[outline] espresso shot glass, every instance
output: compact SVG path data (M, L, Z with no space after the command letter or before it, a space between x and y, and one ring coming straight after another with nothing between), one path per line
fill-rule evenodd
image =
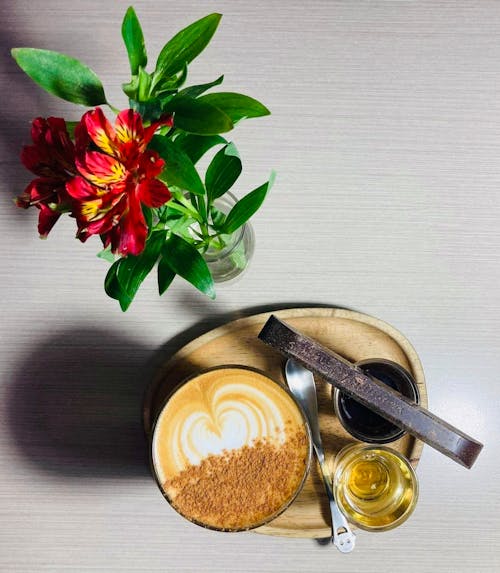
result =
M404 435L405 431L382 417L349 396L336 389L333 393L334 410L343 427L354 437L363 442L377 444L386 444L397 440ZM395 362L384 359L367 359L354 364L366 374L375 378L402 394L416 403L420 404L420 396L418 387L414 379L407 370Z

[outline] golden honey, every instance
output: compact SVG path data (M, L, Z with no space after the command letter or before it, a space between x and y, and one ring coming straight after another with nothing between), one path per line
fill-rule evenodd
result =
M340 453L336 461L334 480L335 497L341 510L350 521L361 528L375 531L393 528L407 519L415 507L418 496L418 483L414 470L406 459L396 451L382 446L360 446L351 446Z

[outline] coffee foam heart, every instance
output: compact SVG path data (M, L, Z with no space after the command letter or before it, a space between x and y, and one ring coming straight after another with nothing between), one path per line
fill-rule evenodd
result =
M249 446L261 439L277 444L283 444L290 431L303 426L302 416L295 402L281 387L260 373L245 369L225 368L207 372L193 379L182 386L172 395L159 417L153 439L153 462L161 483L192 465L197 465L210 455L221 455L225 452Z

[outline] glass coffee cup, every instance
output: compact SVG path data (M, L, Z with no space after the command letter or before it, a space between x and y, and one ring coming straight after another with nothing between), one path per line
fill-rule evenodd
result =
M289 507L302 488L309 471L312 455L311 434L304 415L291 392L260 371L245 366L229 365L208 369L188 378L171 393L158 413L154 426L151 443L151 463L154 476L163 495L176 511L191 522L207 528L222 531L244 531L265 525Z

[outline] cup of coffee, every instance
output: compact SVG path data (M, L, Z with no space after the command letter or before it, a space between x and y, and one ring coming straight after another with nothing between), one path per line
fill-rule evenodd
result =
M312 450L310 432L302 410L288 390L257 370L241 366L222 366L204 371L186 380L172 392L160 410L154 425L151 443L151 460L153 473L162 493L176 511L193 523L212 529L224 531L242 531L262 526L276 517L290 505L302 488L310 467Z

